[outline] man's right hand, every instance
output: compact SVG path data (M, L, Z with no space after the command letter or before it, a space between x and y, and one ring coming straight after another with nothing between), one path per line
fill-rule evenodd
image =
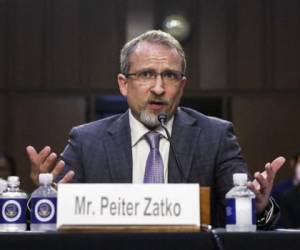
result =
M26 149L31 165L31 167L30 176L33 182L38 185L38 177L40 173L52 173L54 179L63 171L65 164L66 163L62 160L61 160L57 162L57 154L53 152L51 152L51 148L49 146L45 146L38 154L34 147L30 146L27 146ZM61 183L66 183L70 182L74 178L75 174L73 170L67 172L65 176L58 182Z

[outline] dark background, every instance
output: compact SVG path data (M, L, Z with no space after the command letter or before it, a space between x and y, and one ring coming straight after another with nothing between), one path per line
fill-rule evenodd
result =
M187 74L189 81L184 98L185 103L194 105L205 113L216 115L233 121L245 157L252 171L262 169L265 162L281 154L286 156L300 145L300 31L300 0L150 0L0 0L0 147L15 157L17 164L17 171L26 190L30 190L32 186L29 180L29 164L25 152L25 147L30 144L39 149L48 144L58 153L65 147L70 127L98 118L106 107L101 103L101 99L119 94L116 81L116 75L119 70L119 51L126 40L149 29L160 28L165 17L172 13L185 15L191 25L191 34L183 44L188 59L188 70ZM278 174L278 180L290 174L287 167Z

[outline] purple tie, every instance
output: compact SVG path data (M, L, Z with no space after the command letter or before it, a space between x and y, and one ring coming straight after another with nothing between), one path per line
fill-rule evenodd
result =
M144 178L144 183L164 183L164 170L163 163L161 155L159 151L159 144L161 136L162 135L157 132L152 131L145 134L145 138L148 143L150 147L150 151L146 162L146 166Z

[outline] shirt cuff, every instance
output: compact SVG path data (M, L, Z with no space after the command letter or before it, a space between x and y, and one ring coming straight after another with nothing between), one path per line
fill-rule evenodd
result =
M257 218L257 225L258 229L264 230L268 230L274 228L276 223L280 216L280 208L272 197L270 197L269 200L269 202L267 206L263 212Z

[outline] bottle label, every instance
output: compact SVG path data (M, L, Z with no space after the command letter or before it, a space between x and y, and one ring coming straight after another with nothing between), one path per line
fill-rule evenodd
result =
M227 199L226 200L226 224L236 224L236 212L235 199L233 198L229 198Z
M255 198L240 197L238 198L230 198L226 199L226 224L230 224L233 225L238 224L243 225L256 224L256 211Z
M16 199L9 198L11 199L5 198L0 198L0 208L1 214L0 219L0 223L5 223L5 224L9 223L14 224L22 224L26 223L26 211L27 199L23 198L14 198Z
M47 223L47 224L51 223L55 224L56 222L56 212L57 198L55 197L43 198L37 197L31 199L31 223L39 224L40 223Z

